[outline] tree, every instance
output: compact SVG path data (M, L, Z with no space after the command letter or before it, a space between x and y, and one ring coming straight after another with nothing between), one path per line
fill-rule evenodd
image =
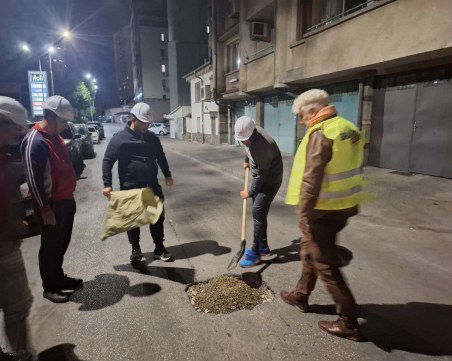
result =
M73 100L72 104L77 111L80 118L90 119L91 114L90 109L92 102L92 96L90 90L82 80L78 85L76 90L73 95Z

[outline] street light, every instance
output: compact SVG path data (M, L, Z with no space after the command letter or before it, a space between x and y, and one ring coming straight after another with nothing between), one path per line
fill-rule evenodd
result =
M68 39L72 38L71 37L71 35L70 31L66 30L62 33L63 38Z
M97 83L97 79L93 77L91 73L86 73L85 76L86 79L90 80L91 91L93 89L94 89L93 96L92 94L90 108L91 118L91 122L95 121L94 120L93 111L95 99L95 95L98 89Z
M51 55L54 51L55 53L55 48L52 46L51 45L48 49L48 54L50 66L51 83L52 85L52 95L54 95L54 83L53 72L52 61L52 57Z
M28 44L27 43L23 43L21 46L21 48L24 52L28 52L27 53L31 51L31 50Z

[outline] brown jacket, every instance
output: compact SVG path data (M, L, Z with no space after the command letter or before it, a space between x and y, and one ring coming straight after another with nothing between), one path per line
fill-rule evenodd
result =
M328 162L331 160L333 152L333 141L325 137L320 128L311 134L307 149L307 156L305 169L303 178L299 212L300 215L299 226L303 234L304 239L308 240L312 240L312 233L311 228L313 223L317 220L328 215L336 217L343 217L347 218L358 213L358 206L347 209L336 211L316 210L315 207L320 193L326 167Z

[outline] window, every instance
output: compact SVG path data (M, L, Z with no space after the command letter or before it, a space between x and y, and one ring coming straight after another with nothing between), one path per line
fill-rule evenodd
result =
M165 34L163 33L161 33L161 41L164 42L165 42Z
M166 79L162 79L162 87L165 88L166 88Z
M162 73L165 73L166 71L166 66L167 65L163 64L161 66Z
M201 101L201 84L202 83L198 82L196 83L195 84L195 101L196 103Z
M300 0L298 23L299 38L301 38L305 33L322 27L323 26L329 25L352 13L362 9L375 2L375 0Z
M161 57L164 58L165 56L165 49L161 49Z
M205 85L205 93L204 91L205 99L207 100L211 100L211 92L210 85Z
M233 43L232 43L227 46L227 59L228 63L227 66L227 71L230 72L239 69L240 62L239 53L239 42L237 41Z
M167 100L166 94L163 94L163 100Z

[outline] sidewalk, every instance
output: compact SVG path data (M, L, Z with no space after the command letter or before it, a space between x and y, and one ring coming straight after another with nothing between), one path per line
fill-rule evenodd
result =
M394 174L392 170L372 167L365 167L365 178L369 182L368 191L377 196L375 200L363 206L360 217L366 217L370 221L381 224L406 227L410 229L417 229L452 235L452 180L424 175L413 175L409 176ZM162 141L164 149L212 166L240 179L244 179L242 166L244 158L244 150L241 146L233 145L214 145L189 142L167 138ZM294 156L288 155L283 155L284 171L283 183L278 194L280 198L285 198Z

